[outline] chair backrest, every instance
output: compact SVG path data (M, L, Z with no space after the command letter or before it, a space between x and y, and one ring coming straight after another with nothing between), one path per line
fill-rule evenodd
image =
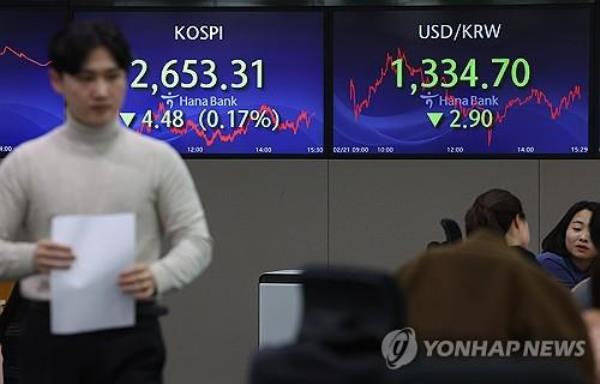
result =
M447 218L443 218L445 219L441 219L440 224L444 231L446 238L446 243L453 243L462 240L462 233L461 229L459 225L455 220Z
M433 241L428 244L427 248L454 243L462 240L463 236L462 231L459 225L454 219L444 218L439 222L442 227L445 235L445 239L443 242Z

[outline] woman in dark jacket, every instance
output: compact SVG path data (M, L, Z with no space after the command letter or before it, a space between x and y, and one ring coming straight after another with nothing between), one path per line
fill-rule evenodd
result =
M598 215L600 204L592 201L581 201L574 204L555 227L545 238L542 243L543 252L537 258L542 267L556 279L564 285L571 289L580 282L588 277L591 266L598 253L597 244L600 244L600 216Z

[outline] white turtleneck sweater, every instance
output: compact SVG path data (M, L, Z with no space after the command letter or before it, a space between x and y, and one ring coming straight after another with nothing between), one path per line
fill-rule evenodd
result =
M180 288L195 278L211 261L212 242L202 207L189 172L182 159L169 145L121 127L117 121L99 128L85 126L69 118L66 123L41 137L23 144L7 156L0 164L0 279L21 279L21 291L25 297L38 300L49 300L49 276L36 274L33 259L36 241L49 238L52 216L71 214L103 214L133 212L136 217L136 261L150 263L159 294ZM168 251L161 256L161 248ZM161 247L165 239L167 247Z

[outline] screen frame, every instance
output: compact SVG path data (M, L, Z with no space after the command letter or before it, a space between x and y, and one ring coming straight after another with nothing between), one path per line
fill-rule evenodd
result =
M281 6L196 6L186 5L182 6L100 5L73 4L64 0L52 0L45 2L17 2L9 0L0 4L0 11L4 9L28 11L61 10L65 15L65 25L74 19L78 12L185 12L258 12L262 13L277 12L312 12L321 14L323 25L323 141L323 152L319 154L179 154L185 159L252 159L263 160L268 159L329 160L352 159L356 160L415 159L422 160L467 159L482 160L515 159L519 160L534 159L540 160L565 159L600 159L600 112L595 112L595 106L600 106L598 100L600 84L600 76L597 72L600 45L597 36L600 30L597 20L600 16L600 4L585 0L577 0L573 2L532 3L476 4L461 3L450 5L423 5L422 2L416 5L405 4L391 5L351 5L335 6L321 5L317 6L305 5ZM584 154L571 153L563 154L449 154L445 153L433 154L349 154L333 153L334 124L333 94L334 72L333 63L334 57L333 26L335 14L350 11L362 10L366 12L389 11L412 11L456 9L472 10L517 9L573 9L574 7L588 9L590 19L589 52L589 61L588 152ZM6 157L10 152L0 154L0 158Z
M148 6L90 6L74 5L70 7L71 13L71 20L75 20L78 12L115 13L155 12L184 13L212 12L233 13L245 12L250 13L260 13L264 14L286 12L320 14L323 28L323 33L321 45L323 50L322 54L323 60L322 67L324 84L327 80L328 72L327 64L328 56L326 41L326 17L322 7L292 6L251 6L247 7L239 6L232 7L216 6ZM326 88L323 84L323 98L321 102L323 109L323 124L322 137L323 149L322 153L285 154L281 153L267 154L259 153L253 154L249 153L243 154L214 153L210 154L178 153L183 159L255 159L259 160L276 159L300 159L312 160L328 158L327 133L328 110L326 102L327 98Z
M386 159L406 159L429 160L462 159L484 160L515 159L519 160L532 159L589 159L600 158L600 148L598 144L598 127L599 116L594 111L594 106L599 104L597 97L599 84L596 72L598 54L596 49L596 39L597 31L596 14L600 5L584 1L574 1L573 3L525 4L485 4L435 5L391 6L365 6L361 7L351 6L329 7L330 16L329 25L332 48L330 52L330 75L332 83L330 87L330 111L331 117L330 128L327 132L328 136L329 149L328 158L333 159L365 159L369 160ZM359 8L365 12L398 11L414 12L427 11L461 10L470 11L520 9L558 10L565 9L587 9L590 17L588 50L589 54L588 71L588 84L589 92L587 137L588 137L588 153L541 154L529 153L518 154L512 153L468 154L428 153L401 153L383 154L371 153L365 154L333 153L335 135L333 101L333 74L334 56L333 47L335 15L347 12L356 12Z

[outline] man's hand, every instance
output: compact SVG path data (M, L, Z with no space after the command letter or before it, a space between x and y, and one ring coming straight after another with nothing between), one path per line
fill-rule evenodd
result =
M36 271L46 274L50 272L53 269L60 269L62 270L70 268L75 258L70 247L55 243L49 240L41 240L36 243L36 248L34 252L34 264Z
M152 298L156 291L156 282L148 264L138 263L130 267L129 267L119 275L119 284L123 292L132 295L137 299L142 300L147 300Z

